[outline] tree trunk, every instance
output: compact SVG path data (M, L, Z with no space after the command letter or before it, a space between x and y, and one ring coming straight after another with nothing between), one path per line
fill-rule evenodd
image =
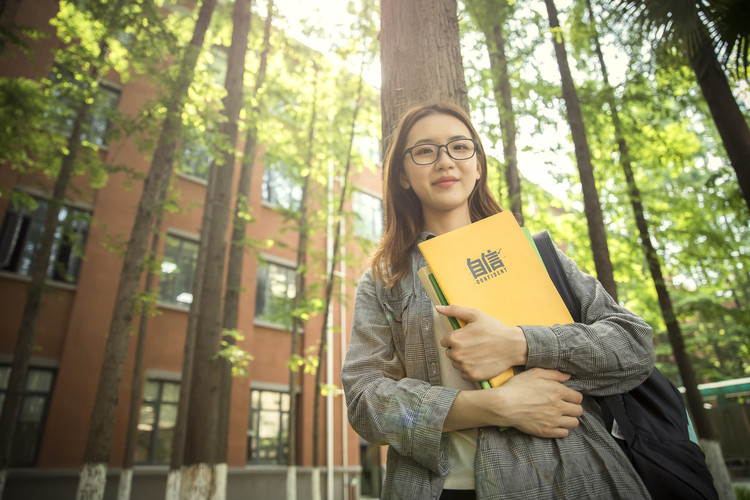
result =
M118 500L130 500L132 488L132 477L134 461L134 456L142 395L143 381L143 361L149 316L151 309L151 304L144 304L140 313L140 318L131 389L131 394L126 438L118 492ZM162 219L161 211L156 218L150 252L150 258L152 262L156 262L160 238L159 237ZM144 290L147 294L152 292L155 270L151 269L147 274Z
M258 130L257 122L261 114L262 105L258 100L262 98L259 93L265 83L267 62L270 49L270 38L274 4L273 0L269 0L267 7L267 16L265 22L263 47L253 92L257 103L250 110L248 121L248 128L245 138L245 147L243 153L235 203L233 226L227 269L227 279L224 302L224 310L222 324L224 330L237 330L243 262L245 249L245 233L248 221L242 214L248 212L251 179L256 150ZM231 366L227 361L223 361L221 373L218 434L219 438L218 449L218 457L227 456L230 401L231 397L232 377ZM224 340L229 343L233 343L235 338L225 335Z
M487 44L491 73L494 84L493 89L499 114L505 165L504 170L509 208L522 227L524 223L520 179L518 167L516 140L517 132L510 79L508 72L508 63L505 45L504 27L509 16L511 7L505 2L499 6L493 2L481 1L474 1L466 3L476 23L484 33Z
M52 196L49 201L42 235L35 253L30 282L20 326L16 341L11 369L0 418L0 498L2 498L5 479L10 462L14 435L20 412L38 316L42 306L42 302L51 252L58 223L58 217L73 170L76 157L81 144L82 125L87 119L91 104L83 104L76 116L71 134L67 144L68 153L63 157L61 167L54 185Z
M570 125L581 183L584 201L584 206L597 276L607 292L617 301L617 290L613 275L613 270L608 247L606 234L597 187L595 181L584 121L580 107L577 94L568 63L567 56L555 6L553 0L545 0L549 18L555 52L561 76L563 97L566 105L567 117Z
M381 0L381 29L380 36L382 85L381 98L382 132L383 142L387 140L401 114L413 105L435 100L452 102L469 112L468 97L461 54L456 0Z
M77 500L101 499L103 495L114 421L134 306L143 262L154 217L154 210L163 203L162 195L171 175L177 135L181 125L183 102L192 79L194 70L215 4L217 0L205 0L202 4L191 42L186 48L182 57L175 87L166 106L166 115L137 209L136 216L124 259L109 331L85 450L83 467L77 493Z
M362 99L364 65L366 59L365 50L359 74L359 78L354 110L351 124L348 148L344 164L345 166L340 194L338 209L333 215L337 220L333 232L334 240L329 262L330 262L325 289L325 303L323 311L323 320L319 343L318 358L319 362L315 375L315 384L313 418L313 466L316 470L319 466L320 450L320 400L322 388L321 380L323 364L323 356L327 348L327 337L329 314L335 277L335 270L338 264L339 251L341 235L341 221L344 216L344 203L347 198L349 183L349 176L351 168L351 159L356 127L357 119ZM313 498L320 498L320 488L313 490Z
M736 174L740 188L749 211L750 211L750 155L750 128L738 105L730 88L725 74L717 60L714 48L710 40L705 36L696 52L689 54L690 63L695 73L698 82L733 168Z
M299 234L297 253L297 268L295 294L292 310L293 310L291 340L291 351L290 356L293 361L299 354L298 335L304 335L305 324L296 312L304 300L306 286L305 279L307 256L308 225L307 204L309 194L311 173L309 172L304 178L300 204L298 228ZM287 479L286 500L296 500L297 429L298 411L297 396L298 366L293 365L290 370L290 403L288 436L289 440L288 474ZM312 109L308 129L307 155L305 165L311 170L314 157L313 146L315 135L315 124L317 116L317 76L314 80ZM318 71L317 64L313 62L316 77Z
M64 201L68 185L73 175L77 155L81 145L81 138L84 126L88 119L92 104L87 100L81 103L74 119L73 126L66 145L67 153L62 157L61 164L48 205L43 232L34 256L34 261L31 271L31 278L14 351L13 361L0 417L0 499L3 494L7 472L11 457L14 433L20 412L38 316L41 309L49 262L57 228L59 213ZM99 53L96 61L89 70L90 81L99 81L100 72L105 65L108 48L105 37L99 46ZM119 0L112 10L112 16L108 21L110 34L113 30L114 20L125 0ZM14 21L19 2L12 2L8 11L2 12L10 22Z
M652 242L650 231L644 213L641 194L634 177L633 170L630 161L629 150L620 119L614 91L609 82L607 70L600 44L590 0L585 0L594 32L594 43L602 74L606 98L611 114L622 165L626 180L628 192L645 257L655 286L660 307L674 355L686 393L689 407L693 418L698 436L707 443L707 447L711 449L711 453L706 453L707 462L714 478L717 490L725 492L719 498L733 498L733 493L731 482L715 431L703 405L703 399L697 387L697 382L691 359L685 349L684 341L680 325L674 312L672 300L666 285L659 257ZM731 492L731 496L727 496L727 492Z
M226 457L217 455L219 438L217 430L219 415L220 360L216 356L219 351L222 333L221 326L228 225L238 129L239 114L242 107L244 72L249 33L251 0L236 0L233 9L233 22L232 41L229 50L226 84L227 94L224 100L224 114L227 119L220 127L228 145L222 161L213 161L211 168L214 172L207 187L205 205L208 215L202 219L201 238L207 241L205 248L206 260L199 307L191 310L191 314L197 314L197 334L193 362L193 373L188 410L187 433L184 462L188 471L197 471L183 475L182 491L205 492L207 487L211 498L225 498L226 492L217 487L226 484L225 478L220 477L217 465L226 462Z

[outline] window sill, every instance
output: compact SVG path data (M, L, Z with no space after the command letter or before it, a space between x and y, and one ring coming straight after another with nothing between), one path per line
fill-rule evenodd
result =
M163 301L159 300L156 304L157 308L169 310L179 312L189 313L190 307L189 305L181 305Z
M45 282L45 286L70 291L77 291L77 284L57 281L56 280L46 279ZM30 283L31 281L31 277L8 271L0 271L0 278L23 282Z
M206 179L183 172L176 172L177 177L190 181L203 186L207 186L208 182Z
M259 318L254 318L254 326L256 326L275 330L287 333L291 333L291 329L281 324L273 322Z

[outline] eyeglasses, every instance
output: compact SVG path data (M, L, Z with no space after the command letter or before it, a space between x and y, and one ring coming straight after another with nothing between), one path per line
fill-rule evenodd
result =
M472 158L476 151L477 141L474 139L462 138L453 140L441 145L425 143L413 146L405 150L404 155L409 154L416 165L430 165L438 160L440 149L444 147L449 157L455 160L466 160Z

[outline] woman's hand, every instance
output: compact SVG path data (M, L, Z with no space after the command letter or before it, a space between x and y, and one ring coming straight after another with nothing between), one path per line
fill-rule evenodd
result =
M581 393L567 387L563 383L571 376L556 370L534 368L516 375L500 387L489 389L461 391L456 398L444 423L444 431L455 430L491 425L513 427L523 432L542 438L560 438L568 436L569 430L579 425L578 419L583 413L582 403L583 397Z
M526 364L528 349L525 336L521 328L508 326L499 320L478 310L452 305L454 306L435 306L438 312L447 316L453 316L465 322L465 326L444 336L439 343L448 350L446 354L465 380L475 381L488 380L514 366L522 366Z

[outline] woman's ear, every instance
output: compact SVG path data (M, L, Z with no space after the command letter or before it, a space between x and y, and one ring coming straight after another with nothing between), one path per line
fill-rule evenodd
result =
M401 173L399 182L402 188L408 191L411 187L410 183L406 177L403 172Z

